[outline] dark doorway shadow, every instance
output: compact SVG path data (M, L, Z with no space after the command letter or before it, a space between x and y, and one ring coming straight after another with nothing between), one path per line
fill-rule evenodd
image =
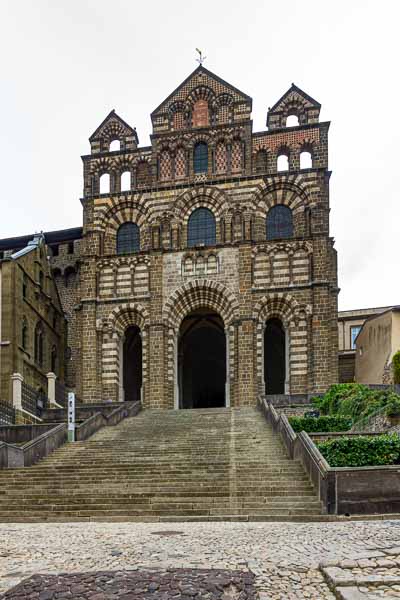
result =
M203 311L195 312L185 318L181 325L179 341L178 366L180 408L205 408L225 406L226 358L226 341L223 321L217 313Z
M123 374L124 396L124 401L140 401L141 397L142 377L142 343L139 326L131 326L126 330L123 348Z
M264 367L265 389L265 394L285 394L286 365L286 347L285 332L281 321L277 318L271 318L266 322L266 326L264 334Z

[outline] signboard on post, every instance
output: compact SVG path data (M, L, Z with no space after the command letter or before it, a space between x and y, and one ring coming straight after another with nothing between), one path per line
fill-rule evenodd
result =
M75 442L75 395L73 392L69 392L68 395L68 442Z

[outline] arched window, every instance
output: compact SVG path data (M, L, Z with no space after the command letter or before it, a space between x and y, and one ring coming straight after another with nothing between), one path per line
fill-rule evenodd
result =
M119 228L117 234L117 254L127 254L140 251L140 233L138 225L132 222L128 222L122 224Z
M39 366L43 366L43 355L44 337L43 330L41 322L38 322L35 329L34 346L34 357L35 361Z
M107 173L103 173L100 177L100 194L107 193L111 192L110 191L110 175Z
M300 169L308 169L313 167L312 159L312 155L311 152L307 151L302 151L300 154Z
M208 145L204 142L200 142L195 145L194 151L194 173L208 173Z
M51 353L51 372L58 374L57 373L57 349L55 345L53 345Z
M290 208L281 204L273 207L268 211L266 222L266 238L269 240L276 239L289 238L293 237L293 223L292 212Z
M282 154L278 155L277 162L277 171L288 171L289 169L289 158L287 154L281 153Z
M131 175L130 171L124 171L121 175L121 191L129 191L131 188Z
M28 328L27 323L25 317L24 317L22 322L21 337L21 344L23 349L25 350L27 349L28 341Z
M216 227L215 218L212 212L206 208L199 208L194 210L189 219L188 226L188 246L193 247L201 245L212 246L216 244Z
M257 152L256 159L256 173L265 173L267 169L267 154L266 150L262 149Z
M116 140L111 141L109 148L109 150L110 152L115 151L119 151L120 149L120 141L116 139Z
M286 127L290 127L299 126L299 120L297 115L292 115L294 114L290 115L289 115L286 120Z

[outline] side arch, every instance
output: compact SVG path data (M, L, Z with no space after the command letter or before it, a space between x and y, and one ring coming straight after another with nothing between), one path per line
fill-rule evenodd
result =
M275 293L263 297L254 305L253 315L256 326L256 357L258 390L260 394L265 394L264 369L264 333L267 320L276 318L281 321L286 333L287 355L287 386L286 393L292 393L297 386L307 390L308 372L308 353L310 341L309 324L312 309L311 305L302 305L289 293Z
M140 330L142 341L142 370L143 396L145 403L147 398L148 382L148 336L149 314L148 309L137 303L124 303L116 308L103 320L99 320L97 325L98 333L101 337L101 357L102 389L103 397L114 401L121 399L123 387L122 374L122 341L126 330L132 326L137 326Z

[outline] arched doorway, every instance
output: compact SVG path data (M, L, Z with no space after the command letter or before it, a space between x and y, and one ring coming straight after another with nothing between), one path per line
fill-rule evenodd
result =
M141 401L142 376L142 341L139 327L135 326L131 326L126 330L123 342L123 377L124 401Z
M226 406L226 339L223 321L217 313L203 309L199 309L193 312L182 321L179 334L178 355L178 374L179 408L209 408Z
M286 335L281 321L277 318L270 318L266 323L264 335L264 368L265 394L285 394L286 370L287 366L286 353Z

